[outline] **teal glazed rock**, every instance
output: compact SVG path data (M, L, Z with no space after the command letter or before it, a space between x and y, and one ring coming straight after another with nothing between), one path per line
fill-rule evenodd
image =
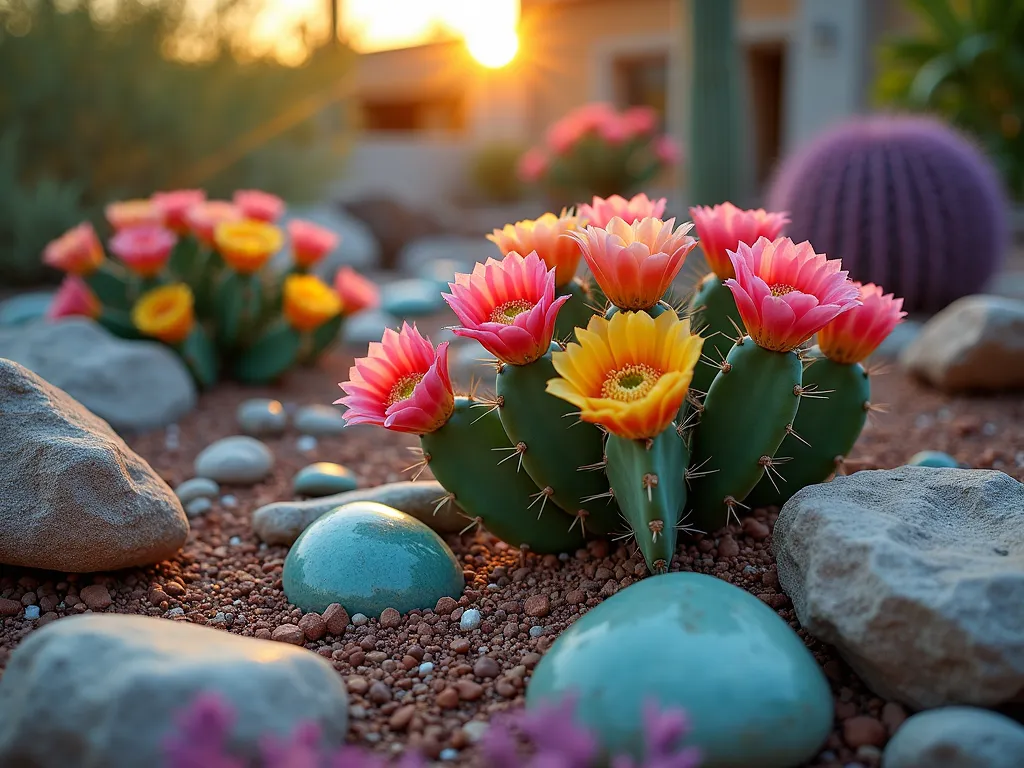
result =
M922 451L917 453L908 460L907 464L911 466L916 466L936 468L960 468L961 466L955 458L943 452L937 451Z
M379 503L358 502L342 506L316 520L298 537L287 556L283 573L283 588L288 601L306 611L323 612L331 603L339 603L352 615L359 613L376 617L388 606L404 613L414 609L432 609L441 597L459 598L465 586L461 567L445 542L431 529L411 516Z
M357 478L351 470L339 464L328 462L318 462L302 468L296 475L293 481L293 491L298 495L317 497L325 496L354 490L358 484Z
M694 727L686 743L701 750L703 768L790 768L812 758L830 733L834 703L825 676L801 640L777 614L748 592L719 579L696 573L673 573L651 577L623 590L588 612L563 632L537 666L527 691L527 708L574 694L577 702L577 719L600 737L604 749L611 753L628 752L641 758L644 703L653 699L662 708L684 708Z

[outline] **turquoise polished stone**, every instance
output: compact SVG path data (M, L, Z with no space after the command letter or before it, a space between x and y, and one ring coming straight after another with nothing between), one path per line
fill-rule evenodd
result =
M617 593L578 619L555 642L535 670L527 692L527 707L576 694L578 720L591 728L609 753L630 752L639 758L643 729L643 704L655 700L662 708L683 708L694 726L685 743L702 750L702 768L791 768L813 757L831 731L834 703L825 676L801 640L777 614L751 594L722 580L695 573L673 573L650 577Z
M958 461L948 454L938 451L922 451L917 453L908 460L907 464L911 466L915 466L937 468L957 468L961 466Z
M293 489L296 494L314 497L320 497L353 490L358 486L357 478L351 470L339 464L328 462L318 462L305 467L298 472L293 481Z
M371 502L356 502L339 507L316 520L298 537L287 556L283 573L283 587L288 600L304 610L322 612L331 603L339 603L352 615L357 613L376 617L389 606L403 613L416 609L432 609L442 596L459 598L464 588L462 569L447 545L434 531L414 518L388 506Z
M381 308L386 312L399 318L416 317L433 314L445 305L440 292L435 282L418 278L409 278L386 285L382 289Z

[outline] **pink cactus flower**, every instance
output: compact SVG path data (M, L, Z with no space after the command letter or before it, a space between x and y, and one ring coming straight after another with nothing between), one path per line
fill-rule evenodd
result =
M623 310L647 310L658 303L680 270L688 254L696 245L696 240L686 234L693 226L689 221L673 230L675 219L664 221L651 217L641 219L629 224L620 218L614 216L605 229L587 225L584 231L574 233L573 237L580 243L584 259L604 293L613 304Z
M711 207L703 206L691 207L689 213L694 222L699 243L712 270L722 280L734 277L733 266L727 251L735 251L740 242L752 246L761 236L774 241L790 221L787 213L768 213L764 209L743 210L728 202Z
M164 227L152 225L139 225L118 231L109 242L110 249L130 270L144 277L153 277L163 270L177 241L175 234Z
M71 316L83 316L95 319L99 317L102 309L101 304L82 278L73 274L68 274L64 278L49 307L45 317L49 319L55 319Z
M761 348L781 352L793 350L809 339L830 321L861 304L857 286L848 279L846 271L842 271L840 260L828 260L824 254L816 254L808 241L796 245L790 238L779 238L773 241L761 236L753 245L739 243L736 252L728 251L736 276L725 281L732 293L748 334Z
M471 275L458 274L450 285L451 293L442 296L461 321L463 327L452 329L456 335L475 339L498 359L514 365L525 365L541 357L548 352L553 337L555 321L559 310L570 296L555 297L555 269L549 269L535 251L524 257L516 252L510 252L500 261L489 259L483 264L477 264Z
M233 199L245 218L271 223L276 222L285 211L285 203L281 198L269 193L258 190L240 190L235 192Z
M180 235L188 233L190 228L187 218L187 213L192 207L205 201L206 197L205 191L198 189L183 189L164 192L159 192L152 195L151 200L162 215L164 226Z
M902 310L903 298L895 298L893 294L884 294L881 287L871 283L865 284L854 282L859 291L861 305L841 314L818 331L818 345L827 358L839 363L851 364L863 361L875 351L907 313Z
M105 215L112 228L117 231L131 227L146 225L162 225L164 217L162 212L151 199L133 199L110 203L105 208Z
M535 183L541 180L546 173L549 163L548 157L542 150L535 148L531 148L524 153L519 159L517 167L517 174L519 179L527 183Z
M605 141L613 146L617 146L622 144L632 137L630 127L619 115L611 115L596 126L597 134Z
M103 262L105 257L102 246L91 224L86 222L76 226L48 244L43 252L43 262L49 266L71 274L80 275L88 275L95 271Z
M671 167L679 164L682 160L682 152L678 144L669 135L663 135L655 139L653 145L653 149L655 156L663 165Z
M344 417L349 424L373 424L395 431L420 435L435 431L445 424L454 411L454 395L449 375L447 357L448 343L444 342L435 350L429 339L421 335L415 326L404 323L399 333L386 328L381 343L370 343L367 356L356 360L349 373L350 380L339 385L347 395L334 402L348 406Z
M628 224L632 224L639 219L648 218L661 218L664 213L667 201L664 197L654 201L649 199L646 194L640 193L628 200L618 195L613 195L606 199L595 196L591 204L583 204L579 206L577 214L583 224L604 229L613 218L618 217Z
M625 110L620 117L630 138L645 136L653 134L657 126L658 120L658 115L656 111L648 107L632 107Z
M375 283L359 274L349 266L343 266L337 271L334 282L334 288L341 300L343 317L354 314L365 309L376 308L380 302L379 290Z
M295 219L288 222L287 228L292 244L294 262L297 266L308 269L337 247L340 239L338 235L330 230L308 221Z
M215 231L218 225L225 222L234 222L242 220L244 216L240 208L232 202L217 200L208 200L193 205L186 211L185 220L192 234L207 246L214 246Z

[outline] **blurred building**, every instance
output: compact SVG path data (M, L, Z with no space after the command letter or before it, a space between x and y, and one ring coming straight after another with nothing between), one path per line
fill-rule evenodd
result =
M360 134L339 192L345 198L384 194L425 206L473 196L467 185L467 166L478 149L497 142L526 146L541 139L547 126L573 108L591 101L607 101L618 106L647 105L660 111L665 128L687 151L690 41L689 0L520 0L519 51L507 65L495 69L480 64L458 36L425 44L361 54L354 76L354 97ZM896 3L885 0L736 0L738 41L748 80L748 114L758 179L764 180L781 154L837 120L869 108L873 49L881 36L907 24ZM680 182L685 196L685 170Z

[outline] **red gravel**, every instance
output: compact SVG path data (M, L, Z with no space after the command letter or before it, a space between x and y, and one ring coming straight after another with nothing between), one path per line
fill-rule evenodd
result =
M597 541L566 559L530 556L521 562L519 552L481 533L448 538L466 573L467 589L458 601L444 597L433 610L414 611L403 617L390 610L353 629L343 608L334 605L321 616L305 615L287 604L280 585L285 548L261 546L249 526L250 513L262 504L291 497L290 482L296 470L313 461L337 461L357 472L363 487L402 479L414 439L372 428L353 428L341 436L320 438L316 449L304 455L296 447L297 432L266 440L278 458L272 476L252 488L224 488L238 499L233 509L216 502L211 511L193 521L188 543L179 558L148 568L108 574L74 575L0 566L0 670L17 643L42 623L91 610L151 615L215 626L224 631L300 644L331 661L351 692L351 740L390 753L410 744L435 757L445 746L460 749L459 763L472 764L471 733L463 725L520 703L531 671L553 640L581 614L645 575L643 560L626 546ZM807 637L798 626L788 598L781 593L770 548L774 511L760 510L740 526L683 540L671 569L708 573L747 589L775 610L799 632L823 667L835 694L837 726L813 766L835 768L855 761L868 768L879 765L880 748L908 713L872 694L831 649ZM851 468L896 467L920 449L945 450L972 467L995 467L1024 480L1024 402L1019 398L958 400L925 390L896 373L876 380L875 401L889 403L888 414L874 414L850 462ZM283 387L246 390L227 383L202 398L199 409L180 424L180 448L168 450L163 430L129 440L172 486L190 477L193 458L210 441L236 432L235 407L247 397L271 396L293 404L332 402L350 361L339 356L325 361L322 369L293 373ZM480 609L481 627L465 633L457 627L464 608ZM43 616L35 622L23 620L23 606L38 603ZM528 634L535 624L545 629L538 639ZM433 664L430 672L419 673L424 661Z

